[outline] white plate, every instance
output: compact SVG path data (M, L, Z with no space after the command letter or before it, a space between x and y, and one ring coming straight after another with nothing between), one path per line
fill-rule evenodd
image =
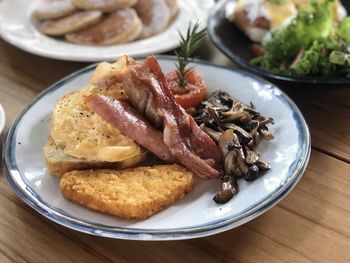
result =
M59 189L59 180L48 173L43 156L43 147L48 138L50 113L56 101L64 95L72 91L78 90L85 86L93 69L94 65L88 67L69 76L55 84L40 95L18 118L9 131L5 145L4 154L4 165L9 182L20 197L34 209L48 218L64 226L83 232L95 235L124 239L147 240L169 240L194 238L218 233L238 226L254 218L273 206L285 196L295 185L305 170L310 155L310 137L308 128L302 115L293 102L281 91L271 84L248 73L208 64L204 62L195 62L193 66L203 75L210 92L220 88L246 103L253 102L256 107L263 115L275 118L276 124L270 128L276 138L270 142L265 142L260 145L258 150L262 153L263 158L272 164L272 170L257 180L251 183L240 180L239 185L240 192L231 201L224 205L216 205L212 199L219 188L219 181L199 182L193 191L170 207L146 220L125 220L93 212L66 200L62 196ZM164 71L168 72L174 68L174 57L160 57L159 61Z
M5 126L6 119L5 117L5 113L3 108L1 104L0 105L0 136Z
M163 32L153 37L143 40L141 40L126 44L102 47L77 45L43 35L35 28L33 21L32 12L35 7L40 4L43 0L2 0L0 3L0 36L10 43L28 52L46 57L63 60L78 61L92 61L111 60L116 58L125 54L132 56L158 53L167 51L177 47L179 42L178 31L185 33L190 21L199 21L202 26L205 26L209 10L214 6L214 0L179 0L180 11L178 15L171 25Z

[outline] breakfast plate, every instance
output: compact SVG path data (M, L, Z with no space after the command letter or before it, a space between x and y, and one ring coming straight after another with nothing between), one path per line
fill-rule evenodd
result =
M68 43L62 40L58 40L42 34L36 29L34 19L31 15L33 11L43 0L34 0L30 1L20 0L4 0L0 2L0 35L3 39L17 47L34 54L55 59L74 61L90 61L90 62L115 59L116 57L128 54L132 56L158 53L167 51L175 48L179 45L178 38L178 30L183 33L187 30L190 21L199 21L201 25L205 25L209 10L214 6L214 0L178 0L180 10L176 18L166 30L152 37L125 44L106 46L87 46Z
M213 197L220 185L220 181L197 181L194 190L170 207L145 220L124 220L90 211L64 199L59 190L59 179L49 174L44 161L43 148L48 136L51 111L56 101L66 94L84 87L96 65L92 65L68 76L41 93L20 115L11 127L6 139L3 156L5 172L11 185L20 198L35 210L52 221L72 229L94 235L121 239L144 240L171 240L197 238L223 232L245 223L265 212L276 204L292 190L306 169L310 154L310 136L307 124L298 108L282 91L272 84L248 73L195 60L192 65L203 76L207 84L209 93L220 88L246 103L253 102L257 110L275 119L275 125L270 128L276 138L268 143L262 142L257 149L271 165L273 169L252 183L244 181L239 183L240 192L232 200L223 205L214 204ZM159 56L158 60L165 73L174 70L175 57Z
M220 0L215 6L210 13L207 26L209 36L213 44L230 59L242 68L255 74L273 81L282 82L285 84L289 84L294 86L298 85L304 89L305 85L302 86L298 84L305 84L315 86L315 84L320 87L335 88L340 86L345 87L345 85L350 83L350 78L346 77L299 77L276 73L268 70L263 69L257 66L253 65L249 62L252 58L252 53L251 49L252 41L232 22L226 18L228 12L237 1L238 0ZM341 1L348 13L350 13L350 6L349 1Z

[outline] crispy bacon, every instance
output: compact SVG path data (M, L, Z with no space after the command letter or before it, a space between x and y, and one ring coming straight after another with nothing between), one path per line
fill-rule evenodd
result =
M156 57L152 56L147 58L144 62L137 62L129 58L126 58L128 70L124 70L119 74L113 77L112 83L116 82L121 83L134 109L129 105L124 102L114 101L105 97L92 95L88 97L86 101L89 108L97 113L108 122L125 134L164 160L179 162L195 174L204 179L210 179L219 177L221 172L217 169L222 157L221 151L213 140L204 132L199 128L191 116L187 114L181 106L177 104L174 97L169 88L164 75L157 61ZM163 133L154 129L154 127L163 130ZM105 79L105 83L109 82ZM147 121L142 117L143 115ZM148 120L152 125L147 122Z
M174 97L169 88L164 75L155 57L151 56L146 59L143 63L136 63L131 61L129 65L129 72L123 82L123 88L134 106L138 104L140 100L140 96L135 96L135 94L143 94L143 98L148 98L144 105L152 105L152 114L155 114L163 119L164 133L163 139L165 144L176 159L190 170L202 178L206 179L217 178L220 174L216 168L221 159L221 152L213 140L197 126L192 117L187 114L176 102ZM147 111L144 115L147 116Z
M114 100L108 97L100 95L93 94L88 96L85 100L88 107L99 115L107 122L135 141L139 144L147 149L163 160L171 162L176 161L163 141L163 133L157 130L140 114L126 101Z

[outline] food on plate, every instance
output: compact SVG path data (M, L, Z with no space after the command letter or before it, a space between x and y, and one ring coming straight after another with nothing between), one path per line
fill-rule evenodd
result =
M279 27L295 16L297 13L297 9L294 3L290 1L281 1L277 3L273 1L265 0L239 0L236 5L231 14L229 14L229 19L235 23L252 41L261 42L271 28L272 29Z
M200 74L188 66L192 59L191 58L196 49L201 45L206 35L206 29L199 30L199 25L197 22L193 27L189 26L186 36L182 36L180 32L180 47L175 51L178 61L176 67L177 69L167 74L166 77L169 87L174 96L176 100L182 107L186 109L190 107L195 107L205 98L207 93L207 89L205 83Z
M139 113L131 106L129 102L120 100L114 100L107 97L95 95L91 95L86 98L86 105L92 110L104 118L104 120L111 124L124 134L128 134L128 137L132 138L140 145L144 147L164 161L175 161L175 159L163 141L163 134L155 128Z
M85 105L85 97L92 93L99 93L106 94L107 97L116 98L112 92L101 91L93 87L88 86L79 92L72 93L65 96L60 100L56 104L52 114L51 125L51 136L55 143L63 148L65 153L76 158L83 158L96 161L107 161L112 162L123 161L141 154L141 148L130 139L119 132L93 112Z
M98 23L84 29L70 33L65 36L67 41L78 44L89 45L106 45L126 43L135 40L140 34L142 30L143 26L141 21L137 15L134 9L130 8L124 8L111 13L104 16Z
M350 66L344 58L349 57L350 43L349 38L350 24L344 7L339 0L318 0L314 1L302 0L268 0L254 1L242 0L237 3L234 10L229 17L233 21L250 37L252 41L262 43L253 43L251 46L251 51L254 58L250 62L251 64L273 72L288 75L299 77L315 76L322 77L340 77L347 76L350 71ZM262 34L251 34L258 32ZM244 19L240 18L244 15Z
M62 36L68 33L79 30L97 22L102 18L102 12L98 11L80 11L65 17L54 20L48 20L41 23L39 27L40 32L52 36Z
M172 22L178 14L179 8L177 0L155 0L149 1L137 0L55 0L52 2L44 3L36 8L33 12L33 16L37 19L36 23L39 31L44 34L64 40L74 44L99 46L102 45L113 45L127 43L137 40L151 37L164 31Z
M127 69L114 77L115 81L121 83L130 103L138 113L144 116L146 120L140 119L138 115L134 114L126 108L128 104L115 103L111 100L106 99L102 96L91 96L87 97L87 105L90 109L100 115L103 119L122 131L136 141L140 143L140 137L144 140L142 143L145 148L149 149L152 144L154 148L163 145L154 145L153 138L143 136L138 137L135 131L140 127L139 123L143 121L145 129L149 129L158 128L163 134L163 142L175 159L195 174L204 179L216 178L220 176L218 169L218 164L221 159L221 153L218 147L211 138L198 127L192 117L186 113L180 105L176 102L174 97L169 88L162 70L155 57L151 56L142 62L137 62L128 57L120 58L125 60ZM126 111L128 113L122 118L121 118ZM125 123L129 123L125 128ZM162 158L162 155L157 156Z
M131 139L125 136L104 121L97 115L89 110L85 104L85 98L91 94L100 94L114 99L121 98L125 98L125 93L119 84L114 84L107 87L103 85L104 83L99 81L105 76L112 73L114 69L118 69L118 62L104 67L104 72L98 66L98 73L94 74L89 85L78 92L74 92L66 95L56 103L51 117L50 138L49 142L45 147L44 154L49 170L54 174L59 176L70 169L75 169L103 167L103 168L114 167L127 167L135 165L146 158L145 151Z
M99 10L105 12L112 12L118 9L119 9L132 6L138 1L136 0L72 0L73 4L79 8L81 9L88 10Z
M147 158L146 151L142 151L139 155L136 155L123 161L112 162L106 161L98 161L87 158L77 158L69 155L64 152L64 148L56 144L50 136L48 141L44 147L44 156L46 165L50 173L55 176L60 177L67 172L74 170L81 170L90 169L105 168L121 169L135 166L143 161Z
M34 11L34 15L37 19L42 20L56 19L62 17L69 15L77 11L77 10L76 6L72 4L70 0L56 0L52 1L43 3Z
M60 181L60 186L63 196L69 200L73 201L95 211L128 219L144 219L162 210L181 198L187 193L191 191L194 186L194 178L193 174L181 166L176 164L172 165L159 165L120 170L96 170L74 171L64 174Z
M261 159L260 154L255 149L262 140L271 140L275 137L268 129L267 124L274 124L273 118L264 118L255 108L253 104L249 106L232 97L227 93L220 91L216 91L206 100L201 102L197 108L193 108L189 110L196 122L219 146L223 157L223 166L222 189L214 198L215 203L225 203L231 199L238 191L237 179L242 178L247 181L253 181L272 168L266 161Z
M311 8L314 1L310 0L238 0L235 4L229 6L228 14L228 18L232 21L254 42L263 42L264 38L269 35L270 31L283 27L291 22L291 20L297 16L299 10L307 10ZM332 7L332 14L335 21L342 21L346 15L345 9L339 1L335 1ZM315 0L321 3L322 0Z
M167 5L164 0L138 0L134 8L135 9L143 24L143 28L140 37L141 39L150 37L162 31L166 28L169 23L170 19L170 11Z
M269 170L271 166L259 156L256 147L262 139L272 140L273 136L266 126L274 123L273 119L263 117L255 108L253 104L247 105L221 91L214 92L208 99L202 98L186 110L180 105L171 88L170 82L187 87L188 83L206 88L206 84L195 69L187 67L191 56L205 35L205 31L198 31L198 23L192 28L191 24L186 36L180 35L183 44L176 53L178 59L177 70L171 72L175 77L167 78L155 56L150 56L142 61L137 61L127 56L122 57L114 63L102 62L97 66L85 88L66 95L56 103L52 115L49 141L43 149L49 171L61 177L60 188L65 198L96 211L125 218L144 219L163 209L182 197L194 187L194 176L205 180L222 179L221 191L213 198L217 204L227 203L238 191L237 179L243 178L247 181L253 181ZM154 167L140 163L147 156L153 156ZM124 169L126 167L139 165L139 167Z
M307 10L299 11L298 15L285 27L274 32L269 40L264 43L266 51L263 55L256 58L251 61L254 65L257 65L265 69L280 73L296 76L323 76L327 77L340 76L346 76L350 70L349 64L343 64L334 58L334 54L341 53L346 57L350 54L350 42L347 41L348 36L346 33L350 25L348 17L339 24L333 22L333 10L334 0L328 0L321 3L314 4Z

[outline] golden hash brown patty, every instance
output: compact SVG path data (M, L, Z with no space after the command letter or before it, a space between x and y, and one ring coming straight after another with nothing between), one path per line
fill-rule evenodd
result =
M60 182L60 186L63 196L67 199L93 210L107 214L117 216L128 219L132 218L141 219L147 218L170 205L190 191L191 191L194 185L194 175L185 168L178 165L157 165L149 167L140 167L131 169L119 170L109 170L111 169L97 170L71 171L63 175Z

